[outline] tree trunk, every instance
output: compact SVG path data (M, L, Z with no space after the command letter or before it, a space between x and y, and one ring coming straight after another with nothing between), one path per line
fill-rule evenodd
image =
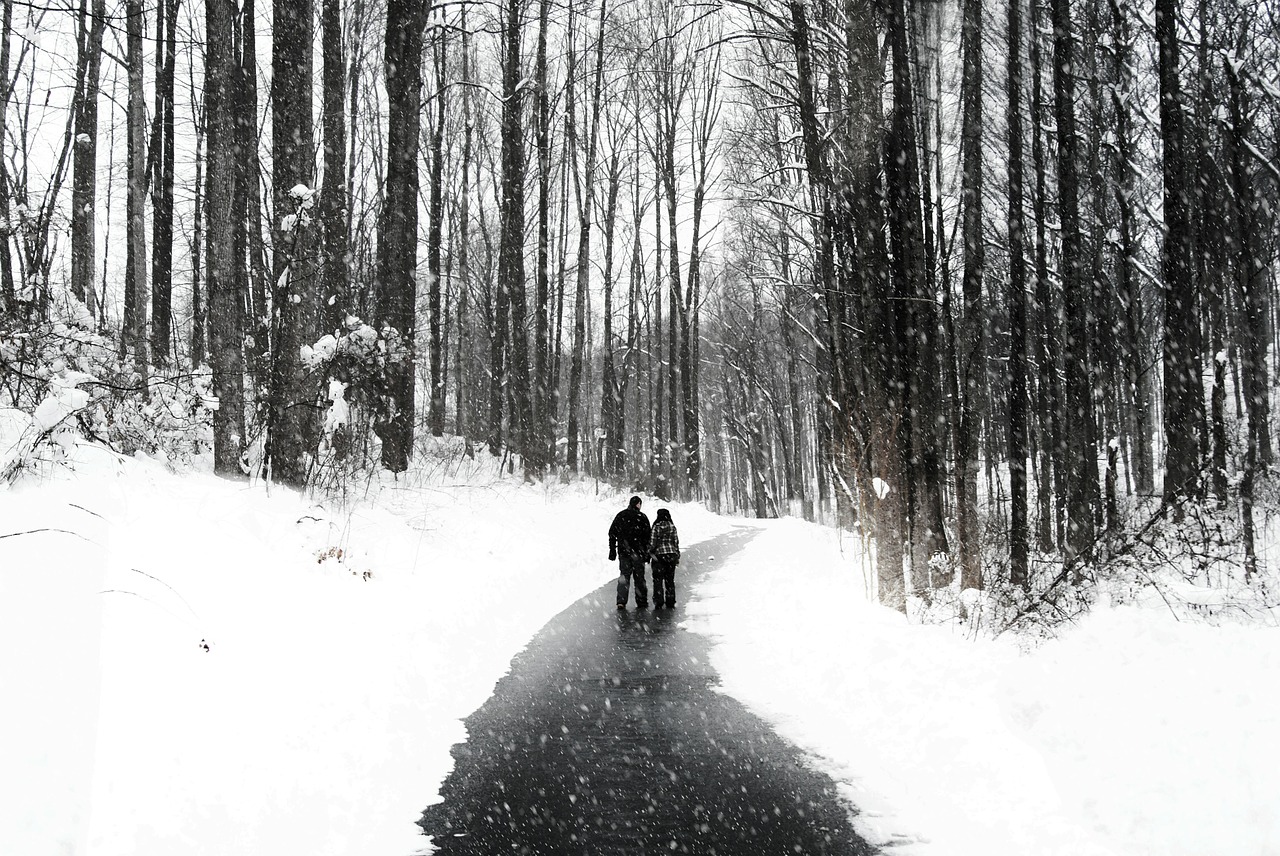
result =
M1008 410L1008 456L1010 471L1011 503L1009 544L1010 556L1010 584L1024 588L1029 586L1028 565L1027 481L1026 470L1028 435L1027 415L1026 284L1026 268L1024 252L1023 168L1022 83L1022 0L1009 0L1007 34L1008 108L1007 112L1009 159L1008 168L1010 277L1007 294L1010 340Z
M613 323L613 258L618 199L622 179L619 148L615 147L608 169L608 183L605 210L604 283L604 308L603 321L601 422L604 434L605 453L600 461L605 477L616 476L619 466L621 440L616 433L620 410L623 405L615 363Z
M941 510L941 474L938 458L940 443L937 415L939 403L935 334L934 296L928 291L928 276L924 270L922 221L915 133L914 96L906 34L906 16L903 0L891 4L888 28L893 70L893 112L885 151L886 181L890 196L889 231L893 249L892 273L899 304L906 307L899 319L900 375L905 381L908 396L900 430L906 432L903 441L909 457L903 466L910 533L914 586L919 588L927 579L929 557L947 550Z
M415 406L414 359L419 176L418 155L421 109L423 31L426 18L426 5L414 0L388 0L384 56L384 69L388 113L385 193L378 223L377 306L381 326L394 345L389 344L388 376L389 398L387 410L377 429L382 442L382 465L393 472L406 471L412 450Z
M319 328L319 290L315 227L311 224L315 167L312 110L314 8L310 0L273 0L272 104L273 208L277 227L273 266L277 277L272 302L272 333L270 411L267 430L267 454L273 481L303 489L318 442L317 386L309 371L301 362L300 349L315 342ZM253 37L246 21L246 46Z
M1163 167L1165 236L1161 267L1165 305L1163 358L1164 390L1164 430L1166 442L1164 498L1169 503L1198 492L1199 423L1196 402L1202 394L1194 344L1197 339L1196 291L1190 263L1190 201L1187 197L1182 105L1179 75L1178 15L1176 0L1156 0L1156 36L1159 49L1158 59L1161 127L1164 149Z
M429 200L429 225L427 246L430 386L428 417L428 426L433 436L443 436L446 389L446 381L442 343L442 322L441 299L443 283L441 263L444 211L443 186L444 164L444 127L446 119L446 101L447 28L440 28L433 46L436 73L435 112L430 147Z
M963 127L961 140L962 158L962 238L964 253L960 350L958 362L961 379L960 426L957 447L957 501L961 589L983 588L980 534L978 522L979 431L986 370L983 295L985 255L982 232L983 175L982 170L983 77L982 60L982 0L964 0L962 34L963 68L962 85ZM1020 196L1020 177L1014 177L1011 157L1010 170L1011 193L1010 210L1012 215L1012 183L1017 181ZM1010 249L1014 250L1013 225L1011 220ZM1010 0L1011 8L1019 0Z
M1066 418L1074 428L1063 432L1061 443L1066 466L1067 510L1066 554L1068 559L1085 558L1091 553L1095 534L1093 498L1098 496L1098 473L1093 424L1094 416L1088 359L1088 292L1084 286L1084 262L1079 205L1078 143L1075 110L1075 56L1070 0L1053 0L1055 106L1058 134L1059 202L1062 233L1063 299L1066 321L1063 351L1066 385Z
M537 115L538 191L537 260L535 295L536 306L533 399L534 442L547 450L550 461L553 438L551 396L549 388L550 354L550 326L551 294L550 286L551 154L551 103L547 64L547 48L551 0L539 0L539 24L535 72L538 86Z
M237 28L239 35L235 110L235 124L238 140L236 147L236 174L233 204L236 240L235 273L248 313L243 324L248 340L246 351L249 371L256 383L253 393L256 408L263 408L270 394L271 352L272 338L269 276L266 267L266 248L263 235L262 206L259 171L258 94L257 77L255 0L243 0ZM287 209L275 216L283 217Z
M157 3L156 48L157 77L155 122L159 133L152 143L154 150L153 205L152 306L151 349L152 357L158 365L166 365L175 349L172 331L175 122L175 79L178 0L161 0Z
M1268 263L1262 250L1263 241L1258 226L1266 205L1245 162L1246 142L1250 128L1248 97L1240 79L1240 69L1227 61L1227 75L1230 91L1230 138L1232 185L1235 201L1237 294L1244 316L1240 337L1243 345L1243 381L1249 433L1254 451L1254 465L1265 467L1271 463L1270 406L1267 382L1268 302Z
M147 323L147 306L145 210L146 204L146 152L145 133L146 115L143 86L143 8L141 0L128 0L126 28L128 81L128 179L126 249L126 278L124 308L124 334L121 342L126 351L132 351L135 364L145 381L148 363L146 333Z
M232 188L235 176L234 153L237 135L234 122L233 91L233 23L236 5L230 0L206 0L205 115L207 126L207 167L205 201L207 206L208 242L209 343L214 392L220 404L214 414L214 472L222 476L241 477L240 461L245 441L242 341L242 302L233 282L233 259Z
M1040 550L1047 553L1053 550L1055 542L1062 546L1063 509L1065 496L1061 448L1060 390L1057 357L1059 353L1057 311L1048 270L1048 201L1047 178L1048 168L1043 129L1047 123L1043 95L1041 16L1040 3L1033 1L1030 27L1032 92L1031 118L1033 170L1035 177L1033 212L1035 224L1034 251L1036 326L1035 337L1035 364L1038 370L1037 407L1040 459L1037 499L1038 516L1037 539Z
M319 203L321 225L323 269L319 293L321 318L319 332L330 333L343 330L346 314L356 311L350 296L350 243L347 212L350 205L346 181L347 165L346 161L345 68L342 41L341 3L337 0L321 0L322 55L323 59L323 152L324 174Z
M3 19L0 23L0 141L7 140L8 105L11 93L10 78L10 60L12 29L13 0L3 0ZM13 236L6 232L0 239L0 315L12 312L16 309L10 242ZM0 222L8 223L10 219L10 182L6 157L0 157Z
M1135 488L1139 494L1149 495L1154 490L1153 483L1149 394L1150 382L1143 344L1143 304L1138 279L1138 248L1136 232L1136 193L1134 180L1136 149L1129 103L1135 88L1131 41L1125 8L1116 0L1111 0L1115 47L1114 54L1116 85L1112 88L1116 130L1114 194L1119 214L1118 294L1125 315L1126 333L1122 340L1126 383L1132 402L1133 443L1132 458Z
M579 443L582 378L586 356L586 305L589 282L591 233L593 215L594 183L598 146L599 122L603 85L603 63L607 15L607 0L601 0L585 164L580 184L578 257L575 296L574 340L570 371L569 394L567 465L577 471L579 464ZM576 145L573 132L571 127L570 145Z
M73 295L84 302L90 320L97 316L95 228L96 204L98 104L103 35L105 27L105 0L93 0L92 13L82 17L81 29L86 32L87 67L79 102L74 107L76 118L76 137L74 155L71 224L71 287ZM0 63L0 86L7 88L7 74L8 24L6 24L4 49L0 49L6 55ZM0 192L0 217L7 221L7 189ZM6 236L0 256L0 265L8 268L8 245ZM4 132L3 109L0 106L0 140ZM7 181L5 167L0 164L0 180Z
M460 207L457 237L459 273L457 307L458 350L455 367L455 434L466 439L471 428L467 415L467 403L464 349L467 337L462 334L467 327L471 281L470 256L470 227L471 173L473 150L472 108L471 97L471 53L470 34L467 28L467 13L464 5L461 15L462 41L462 74L463 136L460 193Z
M508 0L504 36L502 136L502 214L500 237L498 283L500 298L507 300L510 322L510 385L508 389L512 397L513 438L523 455L526 474L541 472L544 467L541 451L532 441L533 421L528 348L526 282L524 263L525 177L521 76L522 26L519 0Z
M204 138L205 118L202 106L196 118L194 203L192 214L193 220L192 235L190 244L192 295L191 366L196 370L206 361L206 319L207 305L202 293L202 254L204 238L204 194L205 190L204 175ZM196 104L194 79L191 86L192 104Z

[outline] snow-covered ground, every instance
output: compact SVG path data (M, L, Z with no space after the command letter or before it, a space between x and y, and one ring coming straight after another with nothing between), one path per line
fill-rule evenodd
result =
M974 642L945 627L910 625L897 612L867 604L852 540L833 533L792 519L763 523L764 531L702 587L692 604L694 628L720 639L713 658L727 691L774 722L780 733L816 755L864 812L857 823L870 840L911 856L940 854L1186 856L1280 853L1280 628L1178 622L1164 606L1098 608L1060 638L1023 653L1015 637Z
M460 720L484 701L516 652L555 612L613 578L604 532L624 498L584 484L523 486L486 458L473 462L445 450L409 477L353 486L346 503L313 504L289 492L191 475L82 443L69 460L0 494L0 854L117 856L413 854L430 848L413 823L451 767L450 746L466 736ZM1161 609L1099 609L1060 639L1023 653L1014 639L974 642L944 628L916 626L866 601L856 542L798 521L747 522L681 506L672 510L687 545L743 524L761 532L685 600L692 629L712 635L725 691L742 699L829 770L863 811L858 822L869 837L910 854L1280 854L1280 629L1179 623Z

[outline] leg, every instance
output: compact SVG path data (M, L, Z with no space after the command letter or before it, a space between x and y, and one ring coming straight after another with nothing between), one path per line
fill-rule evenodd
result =
M617 584L617 596L616 603L619 608L625 608L630 594L630 570L625 556L619 554L619 569L620 571Z
M645 555L629 557L631 571L634 576L635 592L635 601L637 608L647 608L649 599L649 595L645 571Z
M669 581L672 568L669 562L663 560L660 567L660 582L656 584L663 595L663 599L668 607L674 605L674 599L671 595L670 590Z

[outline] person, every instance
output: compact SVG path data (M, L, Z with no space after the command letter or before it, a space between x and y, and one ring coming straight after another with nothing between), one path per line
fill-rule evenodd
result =
M609 561L619 561L620 572L617 588L617 609L625 609L629 598L631 577L635 576L635 595L637 609L648 608L648 591L645 578L645 566L650 540L651 528L649 518L640 510L642 502L640 496L631 496L628 507L616 515L609 529Z
M662 508L657 511L655 522L652 527L649 551L653 581L655 609L663 607L674 608L676 604L676 598L674 584L674 572L680 558L680 550L678 533L668 509Z

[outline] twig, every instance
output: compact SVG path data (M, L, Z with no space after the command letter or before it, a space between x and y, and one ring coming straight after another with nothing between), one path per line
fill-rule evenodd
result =
M0 539L35 534L43 532L51 532L71 535L92 544L96 542L79 533L73 531L57 528L47 527L24 531L4 534L0 534Z

